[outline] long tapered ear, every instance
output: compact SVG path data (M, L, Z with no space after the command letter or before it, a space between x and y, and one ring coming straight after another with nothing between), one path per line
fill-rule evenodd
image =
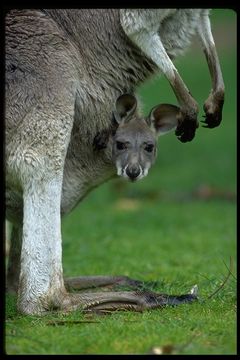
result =
M115 111L113 111L113 113L114 117L118 124L128 122L131 117L135 112L137 107L137 102L136 97L130 94L123 94L117 98L115 106Z
M168 132L176 128L178 124L177 116L180 112L180 108L174 105L168 104L160 104L152 109L147 119L147 123L156 131L158 135L163 135Z

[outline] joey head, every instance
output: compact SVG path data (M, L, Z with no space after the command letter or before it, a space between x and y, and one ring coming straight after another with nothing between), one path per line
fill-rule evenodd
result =
M178 118L180 111L179 107L169 104L160 104L154 107L146 117L140 115L137 106L137 100L135 96L130 94L123 94L116 99L115 108L113 112L112 127L110 131L104 131L95 138L94 143L95 149L100 149L112 146L112 158L117 170L117 175L122 176L131 181L136 181L141 179L147 175L150 168L156 159L157 153L157 143L158 137L176 128L178 124Z

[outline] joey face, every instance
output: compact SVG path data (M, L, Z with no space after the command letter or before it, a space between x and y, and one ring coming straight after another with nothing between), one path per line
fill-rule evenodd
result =
M112 154L112 158L116 166L118 175L132 181L136 181L141 179L147 175L150 168L156 159L157 151L157 140L158 136L176 128L177 124L177 116L179 112L179 108L173 105L163 104L153 108L148 117L144 118L137 114L137 100L133 95L125 94L119 97L116 102L116 110L113 112L114 116L114 120L117 124L117 129L113 137Z
M148 172L156 157L157 138L145 122L144 119L140 119L134 118L132 121L118 128L113 140L113 158L117 168L117 174L126 178L132 181L140 180L141 179L148 174Z

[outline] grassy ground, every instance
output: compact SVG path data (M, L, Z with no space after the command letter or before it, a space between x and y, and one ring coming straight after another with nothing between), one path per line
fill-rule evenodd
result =
M181 144L172 133L160 139L158 159L147 178L136 184L130 184L120 180L107 183L96 190L70 215L62 222L64 271L66 276L105 274L125 275L144 280L159 280L158 291L173 294L185 293L196 283L199 288L199 302L174 308L167 308L141 313L117 313L107 316L85 315L78 311L71 314L50 314L42 318L18 315L16 311L16 298L7 296L6 307L5 349L8 354L142 354L149 353L153 347L160 347L162 351L180 354L236 354L236 280L235 276L236 256L236 206L235 201L236 169L236 15L232 10L214 10L212 14L213 30L222 66L226 88L226 99L222 126L211 130L200 127L193 142ZM209 75L204 57L198 48L193 47L186 56L178 60L176 65L198 103L203 104L210 88ZM176 103L172 90L165 79L152 80L138 91L144 102L144 112L148 113L152 106L160 102ZM211 299L206 298L221 285L228 272L230 255L233 259L233 270L226 285Z

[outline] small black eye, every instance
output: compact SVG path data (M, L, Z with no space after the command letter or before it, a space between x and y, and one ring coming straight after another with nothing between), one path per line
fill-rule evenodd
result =
M122 150L126 148L126 147L125 143L118 141L117 140L116 145L118 150Z
M146 150L144 151L151 152L152 152L154 148L154 145L153 144L150 144L146 145L144 149Z

